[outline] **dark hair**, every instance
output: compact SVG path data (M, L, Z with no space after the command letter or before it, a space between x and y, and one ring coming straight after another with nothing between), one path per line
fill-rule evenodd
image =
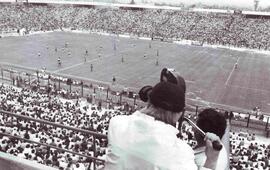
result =
M208 108L210 109L206 109L199 113L197 122L197 126L201 128L204 132L210 132L215 134L221 138L224 134L226 129L227 123L226 125L226 120L223 114L220 113L215 110L216 109Z

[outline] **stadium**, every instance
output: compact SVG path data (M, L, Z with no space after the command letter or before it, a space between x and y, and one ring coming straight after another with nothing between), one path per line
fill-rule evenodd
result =
M153 86L159 83L161 70L165 68L172 72L177 71L185 81L185 116L194 122L198 121L200 113L207 108L213 108L226 118L227 127L221 141L228 155L228 164L225 169L270 169L269 125L270 121L270 46L269 39L270 15L269 8L258 6L259 1L254 2L254 9L214 6L198 4L190 6L160 3L148 4L131 1L127 3L119 2L58 1L18 0L0 1L0 53L1 84L0 99L0 122L0 168L5 169L70 169L74 170L103 169L108 153L108 133L110 118L131 115L137 110L147 107L139 94L140 89L147 84ZM182 132L181 139L194 148L197 143L192 125L186 123L178 129ZM224 169L218 166L214 169Z

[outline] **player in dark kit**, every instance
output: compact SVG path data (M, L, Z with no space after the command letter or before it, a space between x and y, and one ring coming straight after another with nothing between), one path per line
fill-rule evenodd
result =
M87 61L88 51L87 49L85 52L84 58L84 62L86 62Z
M91 64L90 67L91 73L93 70L93 64Z
M112 84L114 85L116 81L116 79L114 75L112 79Z
M159 64L159 62L157 58L155 65L156 64L157 67Z

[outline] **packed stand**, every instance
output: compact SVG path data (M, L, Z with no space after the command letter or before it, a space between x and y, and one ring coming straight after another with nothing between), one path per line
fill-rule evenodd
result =
M244 170L256 170L254 169L262 170L269 170L270 168L270 159L269 161L270 153L270 147L269 143L261 141L257 138L255 134L246 133L242 132L237 133L235 132L231 132L230 135L230 169L233 170L243 169Z
M125 114L129 112L119 111L122 108L116 109L105 109L98 106L92 105L82 99L76 100L67 100L54 95L49 95L45 93L34 92L28 89L18 88L1 84L0 89L0 98L1 100L0 109L14 113L61 124L63 125L75 127L100 133L106 135L110 118L116 115ZM19 136L37 142L48 144L90 156L94 156L93 136L82 134L82 133L60 128L55 128L51 126L42 124L36 122L23 120L1 114L0 117L0 128L1 132L11 134L15 136ZM58 151L48 147L32 144L3 136L1 136L0 143L0 150L23 158L33 160L37 162L62 169L73 166L78 166L82 169L85 169L90 166L89 164L91 160L65 152ZM107 143L106 139L96 138L96 144L97 157L101 157L105 154L105 150Z
M88 31L95 30L119 34L130 34L138 36L155 37L160 37L163 39L170 39L179 40L184 39L198 41L202 43L229 45L248 48L269 50L270 44L268 40L270 37L269 26L270 28L270 21L262 18L252 19L248 18L244 15L238 14L204 13L200 12L180 11L152 9L136 10L130 10L114 8L98 8L76 7L61 5L49 6L27 5L1 5L0 10L0 19L1 25L0 32L14 31L25 28L26 32L45 31L60 29L61 30L65 29L82 30Z
M129 114L129 111L125 111L124 107L114 106L110 104L107 105L107 109L89 103L83 99L67 100L58 96L45 93L36 92L31 90L2 84L0 87L0 101L1 99L0 109L25 116L29 116L36 119L40 119L65 125L92 131L107 135L108 123L111 117L122 114ZM52 126L46 125L36 122L19 119L2 114L0 116L0 130L2 133L6 133L28 139L33 141L51 145L90 156L94 156L93 136L82 134L82 133L60 128L56 128ZM76 156L70 153L39 145L26 142L0 135L0 151L9 153L22 158L30 160L50 166L62 169L67 169L71 167L83 170L93 166L91 159L79 156ZM193 147L197 144L194 138L194 133L191 126L186 123L182 128L181 138L186 141L186 142ZM98 138L96 140L96 145L97 157L103 159L107 145L107 140ZM187 114L188 118L194 118L191 114Z

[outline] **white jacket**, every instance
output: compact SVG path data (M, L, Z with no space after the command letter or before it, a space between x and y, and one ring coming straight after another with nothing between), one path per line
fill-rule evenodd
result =
M183 141L177 138L176 135L178 131L175 127L156 120L152 117L136 111L133 115L125 116L116 116L110 120L108 135L109 143L107 155L106 154L105 170L196 170L198 169L194 161L194 153L191 147Z
M216 169L214 170L227 170L229 169L229 165L228 160L229 160L227 152L223 144L223 147L220 152L217 160ZM201 167L203 166L206 160L205 149L205 147L201 147L196 149L195 150L195 161L198 166Z

